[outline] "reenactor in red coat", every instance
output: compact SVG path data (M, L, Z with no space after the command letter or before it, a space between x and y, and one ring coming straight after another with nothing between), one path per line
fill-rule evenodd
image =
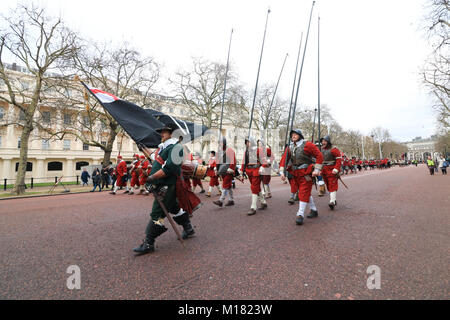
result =
M210 153L210 157L208 163L207 172L207 176L210 177L209 188L209 189L206 195L207 197L211 197L212 188L217 187L218 191L218 195L221 195L222 191L219 183L219 179L217 174L217 170L216 155L215 151L211 151Z
M263 186L263 193L266 199L272 197L270 189L270 185L272 170L272 164L274 160L274 156L272 154L270 146L265 146L264 140L260 139L258 142L259 153L259 157L261 164L260 173Z
M115 170L115 174L117 178L116 181L113 191L109 193L115 195L117 191L120 187L126 187L126 189L125 193L129 192L126 180L127 174L127 165L125 161L123 159L121 155L117 155L117 165Z
M221 137L219 144L219 151L217 156L216 163L218 164L217 173L219 177L222 177L222 192L221 196L219 200L212 202L220 207L222 207L225 199L228 194L229 200L226 204L226 206L230 206L234 205L233 193L232 186L232 181L234 177L235 173L236 165L236 159L234 150L230 147L227 147L227 142L225 137Z
M148 170L149 166L151 167L149 160L148 159L147 160L145 156L141 155L140 157L140 161L141 161L140 165L138 168L139 176L140 190L140 194L144 193L148 195L148 191L144 188L148 174Z
M338 189L338 180L340 172L341 164L341 152L337 148L332 146L331 139L328 135L320 140L322 145L323 163L322 176L328 190L330 194L330 199L329 206L332 211L337 204L336 200L336 196Z
M263 149L262 148L258 148L253 137L249 137L248 139L245 139L246 149L244 154L244 158L242 164L241 171L244 175L244 172L249 179L252 196L250 211L246 214L251 215L257 214L256 213L258 199L262 205L258 209L262 210L267 208L267 203L263 193L261 191L261 187L262 177L260 169L262 168L262 161L261 161Z
M305 141L301 131L297 129L290 132L291 143L284 153L280 164L282 171L281 179L284 181L286 178L284 170L290 168L298 187L299 201L299 208L297 214L296 225L303 225L305 210L308 204L309 204L311 211L307 218L313 218L318 217L318 212L311 194L314 179L321 174L323 158L322 154L315 144L309 141ZM287 161L287 167L284 166Z
M138 190L140 186L138 167L139 167L141 163L140 158L138 154L134 154L133 156L134 160L130 169L131 176L130 189L129 193L130 195L134 194L134 188L136 185Z

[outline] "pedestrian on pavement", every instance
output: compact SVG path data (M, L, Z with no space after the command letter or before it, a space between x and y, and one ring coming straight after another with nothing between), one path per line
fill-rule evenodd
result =
M439 160L439 168L440 168L443 175L446 175L447 174L446 169L448 165L448 164L445 159L445 158L441 156Z
M91 189L91 192L94 192L98 185L99 189L99 192L101 192L101 184L100 186L101 180L101 174L98 168L94 170L92 177L94 187L92 191Z
M81 175L81 179L83 183L82 186L88 185L88 179L90 179L90 177L89 173L88 173L86 168L83 168L83 171Z
M434 175L435 168L433 167L435 167L434 162L431 157L432 156L428 156L427 163L428 168L430 172L430 175Z
M109 188L109 179L108 166L103 166L101 172L101 188L104 189L106 185L106 188Z

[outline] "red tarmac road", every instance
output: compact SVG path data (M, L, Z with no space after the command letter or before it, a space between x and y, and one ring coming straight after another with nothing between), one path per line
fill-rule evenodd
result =
M219 208L201 194L204 206L194 214L195 237L186 241L183 249L171 228L157 240L157 252L142 256L135 256L131 249L141 243L153 200L151 196L110 195L106 192L0 201L0 246L1 252L0 299L449 299L450 199L450 177L439 174L430 176L424 166L367 172L343 177L350 190L340 187L336 211L329 211L328 196L320 198L313 192L319 211L318 219L305 219L304 226L297 226L294 218L299 205L290 206L287 202L289 188L274 177L272 184L273 198L268 200L269 208L252 216L245 215L250 205L249 184L236 183L234 208ZM81 268L81 290L70 290L66 288L67 268L75 264ZM381 271L381 289L368 290L367 285L367 267L377 264Z

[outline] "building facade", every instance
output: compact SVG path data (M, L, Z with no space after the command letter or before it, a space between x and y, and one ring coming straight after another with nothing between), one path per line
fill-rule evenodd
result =
M405 143L408 148L407 157L408 160L413 160L422 161L426 160L428 156L432 156L433 160L437 158L439 154L436 150L436 136L431 136L430 138L426 138L418 137L414 138L411 142L407 142Z

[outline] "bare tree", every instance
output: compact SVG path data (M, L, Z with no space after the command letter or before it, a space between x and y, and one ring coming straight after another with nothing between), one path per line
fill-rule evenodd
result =
M169 80L182 103L188 106L194 116L203 122L201 123L209 128L219 128L224 85L226 66L219 63L206 60L202 58L192 58L192 67L188 70L178 71L173 79ZM231 95L227 94L225 98L226 110L236 111L238 106L242 106L242 96ZM235 77L231 66L228 71L227 86L227 92L232 92L235 85ZM232 117L227 115L224 111L224 121L230 121ZM210 142L205 140L202 146L202 151ZM229 105L228 100L231 100Z
M441 127L447 130L450 128L450 0L430 0L429 10L427 16L425 17L427 26L429 42L433 49L432 54L426 62L422 73L423 79L425 85L435 98L436 103L434 107L438 114L438 122Z
M35 115L42 98L43 87L46 80L51 77L49 74L53 68L64 66L65 62L73 56L78 50L76 43L77 36L71 31L65 27L61 19L55 19L47 16L44 9L26 5L19 5L10 15L1 18L2 22L6 27L0 34L0 78L6 84L8 94L0 95L0 99L17 108L22 116L20 121L13 123L22 128L20 149L19 164L13 193L23 194L25 190L25 177L30 135L37 124L35 120ZM7 62L8 56L24 65L24 70L31 76L33 84L29 87L23 87L16 75L7 71Z

